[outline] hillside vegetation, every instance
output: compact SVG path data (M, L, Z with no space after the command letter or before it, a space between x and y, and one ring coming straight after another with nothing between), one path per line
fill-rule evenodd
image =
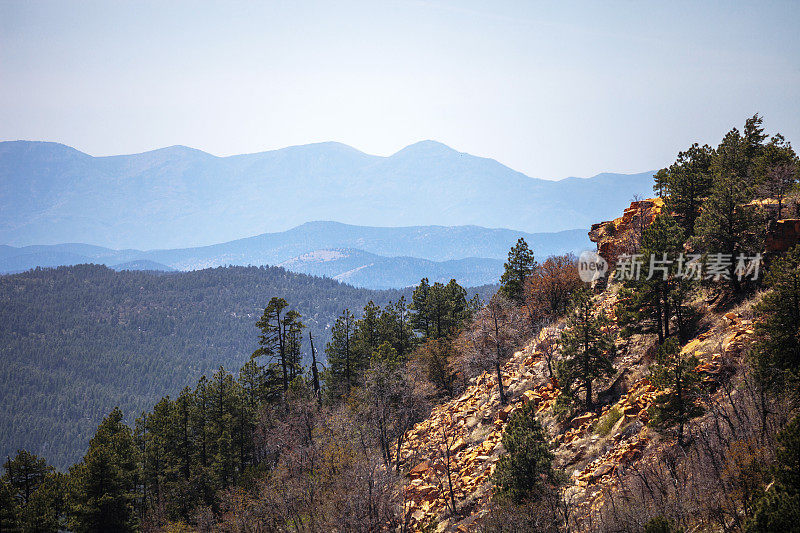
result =
M404 295L398 291L381 292L358 289L334 281L291 273L279 268L232 267L183 273L117 272L95 264L53 269L41 269L10 276L0 276L0 403L2 410L0 433L1 455L6 457L22 447L45 456L55 465L63 469L79 458L98 423L114 406L119 406L130 420L165 394L173 394L220 366L237 370L257 347L257 330L254 325L271 296L285 297L304 317L304 321L323 348L337 315L345 308L359 310L371 299L381 306Z
M258 321L258 348L236 375L221 369L175 397L165 397L131 426L121 425L122 413L115 409L101 422L82 460L64 476L50 471L45 460L22 451L4 466L2 512L8 524L46 523L78 530L219 531L647 531L797 531L800 520L800 378L800 220L782 217L797 210L800 161L781 135L766 136L758 114L728 133L716 148L694 145L656 175L657 198L635 201L618 218L592 226L591 235L611 271L589 284L581 280L588 263L569 255L538 259L523 238L510 249L499 289L487 302L472 298L454 281L444 284L422 280L406 302L380 306L368 302L359 318L346 308L338 315L326 347L327 368L301 366L303 319L283 298L271 297Z

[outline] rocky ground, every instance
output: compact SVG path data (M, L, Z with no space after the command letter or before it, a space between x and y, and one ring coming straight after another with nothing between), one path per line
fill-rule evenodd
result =
M569 481L563 492L578 517L596 512L604 502L604 490L644 457L657 452L657 447L668 441L648 426L648 410L658 392L646 377L651 351L641 338L620 342L620 355L616 358L617 374L604 383L605 398L616 389L626 391L593 412L585 412L565 422L558 421L552 411L559 392L556 381L549 377L545 362L538 349L539 341L550 332L545 331L511 357L503 368L503 381L509 397L508 406L500 406L496 376L486 372L475 378L460 397L435 408L429 417L407 433L400 455L409 469L404 491L406 511L414 527L437 522L439 531L466 531L489 510L492 489L491 476L498 460L505 451L501 442L503 428L512 413L527 402L537 404L537 414L552 436L557 466L568 473ZM704 381L712 385L719 375L735 365L741 351L752 335L751 323L735 312L711 321L709 328L685 345L683 352L693 352L702 361L696 370L704 374ZM603 295L598 308L614 320L613 307L616 295ZM455 509L450 498L451 484ZM617 418L609 425L607 417Z
M551 378L541 348L544 340L558 333L561 323L543 331L512 356L503 367L503 384L508 396L508 406L500 405L496 374L484 373L474 378L461 396L435 408L428 418L407 432L400 454L408 473L403 490L405 511L414 530L436 525L438 531L469 531L490 510L492 490L491 476L504 448L501 442L503 429L511 413L529 402L535 403L538 417L551 436L556 460L554 465L569 476L562 493L572 509L576 524L587 524L605 503L606 497L624 475L642 461L657 460L659 447L673 445L674 438L658 433L647 425L650 407L659 392L648 380L648 367L654 356L655 339L640 335L617 341L616 374L599 384L599 398L597 411L580 413L567 421L557 418L552 409L559 392L556 379ZM753 336L748 305L724 315L717 315L707 309L697 335L682 348L684 352L693 352L701 362L697 367L712 394L717 380L734 372L744 348ZM616 323L614 311L617 295L613 285L597 296L596 309ZM642 203L648 215L662 206L649 203ZM626 212L628 224L637 214Z

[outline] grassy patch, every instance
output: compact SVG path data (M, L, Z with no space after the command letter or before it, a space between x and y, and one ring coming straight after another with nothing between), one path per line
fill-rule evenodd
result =
M594 432L602 436L606 436L617 422L622 416L622 412L618 408L614 407L609 410L597 423L594 429Z

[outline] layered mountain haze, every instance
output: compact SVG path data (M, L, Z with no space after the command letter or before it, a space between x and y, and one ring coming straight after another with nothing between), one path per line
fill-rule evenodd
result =
M339 249L337 250L319 250L296 257L279 265L291 271L333 278L339 281L358 287L377 289L398 288L411 286L418 283L423 276L433 281L446 282L450 279L456 279L461 285L471 287L496 283L503 271L503 261L498 259L478 258L469 258L437 262L411 257L384 257L357 250Z
M82 244L38 245L20 247L0 246L0 273L16 273L36 267L49 267L87 263L101 263L118 270L190 270L229 265L280 265L291 271L333 278L360 287L380 289L405 287L418 283L422 277L444 282L454 277L461 285L472 286L496 283L503 270L503 264L509 249L520 237L525 238L540 258L588 249L591 244L584 229L550 233L534 234L504 229L491 229L472 226L449 227L439 226L422 226L391 228L354 226L332 222L310 222L284 232L266 234L205 247L143 251L130 249L118 250Z
M378 226L426 225L504 227L527 232L551 232L579 228L609 217L627 205L633 195L646 195L652 188L652 172L631 175L601 174L588 179L570 178L558 181L531 178L494 160L459 152L435 141L423 141L407 147L388 157L369 155L340 143L311 144L252 154L218 157L186 147L176 146L133 155L95 157L58 143L16 141L0 143L0 242L17 246L82 242L113 248L175 248L224 242L263 232L285 230L312 220L335 220L350 224Z

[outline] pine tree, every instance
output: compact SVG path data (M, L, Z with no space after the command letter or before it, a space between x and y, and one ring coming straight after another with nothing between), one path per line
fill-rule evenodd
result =
M546 432L535 416L536 408L534 403L528 403L512 415L503 432L502 443L507 453L501 457L493 475L493 480L497 490L496 494L502 499L508 499L517 504L541 499L557 482L558 477L552 466L554 455L550 450Z
M777 391L797 391L800 386L800 340L797 335L800 328L800 246L795 246L773 264L766 278L766 285L771 289L755 308L758 319L755 325L757 339L752 349L751 354L757 375L765 388Z
M191 474L191 483L192 492L196 494L202 504L208 506L214 503L213 493L212 474L210 467L213 450L213 438L211 428L211 408L212 402L210 386L207 376L203 375L198 381L194 391L190 414L192 442L191 447L193 451Z
M700 375L694 370L700 361L692 354L683 354L676 339L671 339L661 346L656 362L651 369L651 380L654 385L664 391L656 397L652 410L652 424L657 427L666 428L677 426L677 439L679 444L683 445L684 426L691 419L701 415L704 411L700 402L701 388Z
M154 406L151 413L144 413L136 420L135 431L135 438L140 456L140 465L143 503L147 506L153 506L170 498L175 479L173 454L171 449L176 439L172 433L174 420L173 411L174 406L169 397L164 397Z
M379 321L380 315L380 308L373 301L369 301L363 309L362 316L355 322L352 343L352 349L359 364L366 368L371 354L378 348L382 341Z
M355 319L353 315L349 310L345 309L337 319L332 329L331 336L331 341L327 343L325 350L328 362L328 368L325 373L325 381L327 392L333 399L337 399L349 393L352 387L356 385L362 366L361 362L357 361L353 347L353 334Z
M56 533L62 525L61 518L63 511L63 475L55 472L52 466L48 465L45 459L39 457L25 450L19 450L13 459L8 458L3 466L5 471L0 480L0 531L36 531Z
M667 211L675 214L681 222L681 225L688 236L693 235L695 223L702 201L708 196L712 183L712 177L710 169L714 153L713 149L707 145L699 146L696 142L687 150L679 153L676 162L668 168L660 170L654 177L655 181L654 190L665 200Z
M754 206L745 206L753 197L753 190L744 179L732 174L721 174L716 176L710 197L704 202L702 213L697 222L697 231L700 242L708 254L723 254L730 261L726 276L734 292L739 292L742 288L742 284L735 270L739 254L753 255L761 250L764 233L764 217L762 212Z
M21 531L27 533L57 533L66 529L66 524L64 523L65 507L64 492L66 488L66 477L63 473L50 472L36 490L32 494L29 501L21 510L19 521Z
M405 359L412 350L414 342L413 332L409 323L409 314L406 307L405 298L401 297L395 304L391 302L384 307L380 314L378 327L380 334L381 343L385 342L389 342L401 359Z
M441 338L451 335L459 329L470 311L466 296L466 290L452 278L447 285L437 282L430 286L426 277L415 290L411 309L414 313L411 318L411 326L422 335L422 339Z
M740 278L735 271L739 254L752 255L762 250L766 217L756 205L746 205L756 197L763 175L759 170L759 161L763 161L765 135L761 126L763 121L757 113L746 121L743 134L735 128L727 133L716 150L710 168L713 179L713 184L696 225L698 240L707 254L722 254L731 261L726 276L734 293L740 293L743 287Z
M594 315L591 295L588 289L582 289L575 297L573 311L567 320L567 327L561 334L562 353L564 358L558 363L557 374L561 389L560 401L575 402L577 392L582 390L584 394L584 403L586 410L592 409L593 401L592 385L595 379L609 375L613 372L612 360L615 353L614 336L609 332L610 322L604 315Z
M135 530L137 525L135 509L138 466L137 451L131 429L122 422L123 416L119 409L115 408L102 422L90 442L88 450L82 462L70 468L70 480L68 494L70 513L70 529L78 533L97 533L109 531L122 532Z
M7 459L3 466L5 470L3 478L8 482L16 498L22 506L27 505L32 495L45 480L48 474L54 472L54 468L47 464L46 460L28 452L27 450L19 450L13 459Z
M742 138L743 150L743 166L739 174L747 177L749 184L754 187L759 187L760 179L764 177L757 172L757 160L762 157L765 148L764 141L767 139L768 135L764 133L763 124L763 117L756 113L754 116L747 119L744 126Z
M413 312L410 320L412 328L418 332L425 339L431 337L432 330L430 306L430 286L428 278L423 278L420 283L414 290L412 296L412 301L410 308Z
M290 364L285 343L286 339L285 332L285 318L282 314L289 304L282 298L272 297L256 325L261 331L259 338L259 347L253 355L257 357L264 357L268 362L268 369L270 377L270 387L279 389L283 395L288 391L290 380ZM280 393L276 391L271 394L276 397Z
M237 426L236 419L238 400L235 389L235 382L231 374L221 367L213 375L209 386L210 410L211 415L210 422L212 452L210 465L215 488L219 490L226 488L236 480L235 467L237 463L239 449L236 445L234 433Z
M284 323L285 348L286 354L289 381L291 382L301 375L303 370L302 363L302 338L303 330L306 327L301 320L302 316L296 310L291 310L286 313Z
M195 442L193 438L192 412L194 408L195 396L190 387L185 387L181 392L175 402L173 414L173 430L174 440L173 445L174 465L177 475L176 489L174 495L177 518L185 521L189 520L196 494L192 482L193 460L196 456Z
M617 308L617 314L626 334L634 332L646 333L655 331L658 335L660 344L673 333L677 333L681 342L687 341L691 311L686 302L694 286L693 280L686 276L686 259L680 260L683 250L684 234L672 216L660 213L642 235L640 252L644 259L640 277L624 281L625 288L620 291L620 298ZM669 328L674 317L677 328L676 332Z
M519 238L516 245L511 248L508 255L508 260L504 265L505 270L500 280L501 288L501 292L508 298L517 302L522 303L524 296L525 281L534 271L536 264L533 252L529 247L524 238Z
M257 410L259 405L267 399L267 386L264 366L260 365L256 357L252 357L242 367L239 372L238 379L248 410L254 414Z
M443 323L442 333L446 335L452 335L458 331L469 314L468 302L466 298L467 294L467 290L457 283L455 279L451 279L442 289L446 303L446 308Z
M0 477L0 531L12 531L16 529L19 510L19 506L15 496L15 492L6 476Z

